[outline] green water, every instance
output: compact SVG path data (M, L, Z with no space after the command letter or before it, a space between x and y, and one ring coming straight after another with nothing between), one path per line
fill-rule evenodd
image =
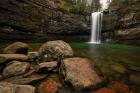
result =
M113 69L115 68L113 68L116 64L118 67L118 64L125 67L126 69L135 70L139 71L140 69L140 48L138 47L127 46L123 45L107 44L96 44L80 43L72 43L69 45L71 45L75 52L75 56L89 57L90 58L96 61L98 66L100 66L102 70L104 73L109 74L113 73ZM109 72L111 73L108 73Z

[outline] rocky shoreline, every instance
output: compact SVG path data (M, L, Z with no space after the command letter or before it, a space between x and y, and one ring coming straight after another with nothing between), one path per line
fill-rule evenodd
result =
M128 86L124 84L117 81L113 81L108 78L110 77L105 76L100 69L96 64L96 62L88 58L76 57L74 56L74 52L70 45L67 43L61 40L57 40L55 41L49 41L45 43L36 51L29 51L29 45L25 43L21 42L16 42L7 46L7 47L3 49L3 53L1 54L0 55L0 72L1 70L0 77L0 93L84 93L82 92L91 93L134 93L129 90Z

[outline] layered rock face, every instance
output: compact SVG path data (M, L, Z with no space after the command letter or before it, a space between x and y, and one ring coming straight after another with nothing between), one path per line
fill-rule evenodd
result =
M129 44L129 43L131 44L140 45L140 43L138 43L140 40L140 35L139 37L140 31L139 32L140 20L140 10L139 12L140 6L140 1L138 0L113 0L111 4L110 5L109 9L110 13L110 18L107 14L104 16L105 18L104 22L106 23L103 28L103 29L107 31L105 34L104 34L106 38L116 39L117 41L117 43ZM109 24L111 25L108 25Z
M33 38L35 34L33 33L71 33L85 33L87 30L87 26L85 23L85 21L84 16L80 15L71 14L60 11L59 5L59 1L57 0L48 0L50 1L44 0L5 0L1 0L0 3L0 37L1 35L0 39L3 40L20 39L24 40L25 39L29 39Z
M107 16L108 21L109 21L113 23L113 21L117 22L115 23L115 27L113 28L117 29L128 28L129 26L129 28L139 24L140 22L140 17L139 19L140 11L139 13L140 5L140 1L138 0L116 0L118 1L113 0L112 1L109 7L108 11L110 16L109 19ZM113 16L116 17L116 20L112 20L115 19ZM105 15L105 20L106 18L106 14ZM104 12L106 13L106 11Z

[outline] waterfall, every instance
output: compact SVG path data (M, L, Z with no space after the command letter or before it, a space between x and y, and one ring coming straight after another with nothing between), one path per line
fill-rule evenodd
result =
M92 16L92 23L91 32L91 36L90 43L97 43L95 44L99 43L97 44L101 43L101 35L102 23L103 13L101 12L93 12L91 18ZM103 11L108 8L108 7L112 0L99 0L99 1L101 5L101 7L100 11Z
M101 12L95 12L93 13L92 14L92 22L91 35L90 43L100 43L101 41L101 35L102 21L103 13Z

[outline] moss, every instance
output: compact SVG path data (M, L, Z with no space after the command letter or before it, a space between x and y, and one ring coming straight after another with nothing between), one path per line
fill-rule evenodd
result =
M122 65L117 63L117 64L111 66L111 67L114 71L118 73L123 74L126 72L126 68Z

